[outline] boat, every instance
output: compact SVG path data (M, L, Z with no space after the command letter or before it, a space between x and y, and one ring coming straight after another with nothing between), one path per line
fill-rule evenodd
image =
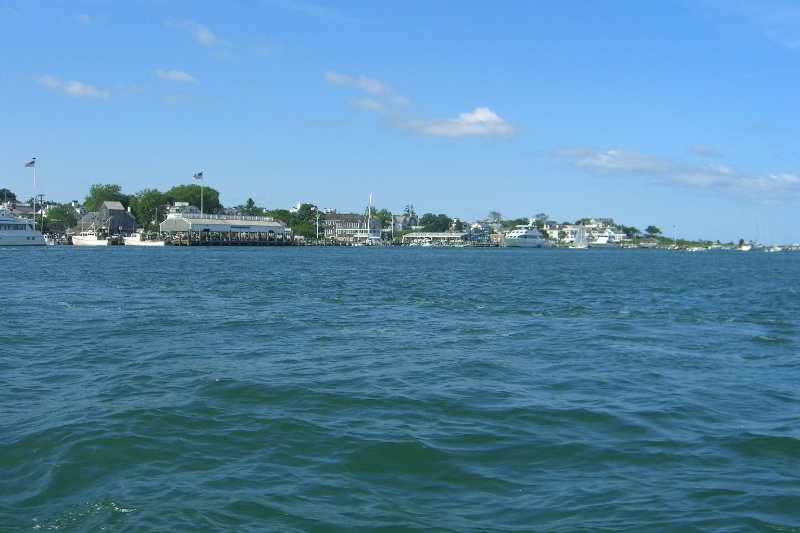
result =
M123 237L123 243L127 246L165 246L165 241L158 238L157 234L151 235L148 234L143 231L139 231L138 233L130 236Z
M112 243L112 239L107 236L108 235L96 228L94 222L89 228L72 235L72 244L80 246L106 246Z
M609 229L604 232L595 234L592 240L588 245L590 247L610 247L615 245L615 241L613 233Z
M552 245L544 239L541 233L536 227L531 219L528 224L521 225L517 225L514 230L505 235L503 240L504 246L509 247L540 248L549 247Z
M46 244L43 236L41 232L35 229L34 221L14 215L6 205L0 205L0 247L9 246L42 246Z
M584 249L588 248L588 238L584 229L584 225L581 225L578 230L573 241L569 246L570 249Z

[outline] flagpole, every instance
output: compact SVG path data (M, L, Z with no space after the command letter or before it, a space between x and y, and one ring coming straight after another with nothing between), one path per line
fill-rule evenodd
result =
M37 158L33 157L30 162L25 164L24 166L33 168L33 221L34 231L36 228L36 167L35 163Z
M203 180L203 171L193 174L192 179L196 179L201 181L201 218L202 218L204 210L203 199L203 192L204 187Z

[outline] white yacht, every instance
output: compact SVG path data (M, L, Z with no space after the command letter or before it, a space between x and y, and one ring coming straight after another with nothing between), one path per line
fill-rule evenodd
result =
M45 245L45 240L41 232L35 229L33 220L22 218L13 214L7 206L3 205L0 208L0 247L7 246L40 246Z
M532 219L529 224L519 225L505 236L503 240L504 246L509 247L542 248L551 246L551 244L546 240L535 226Z

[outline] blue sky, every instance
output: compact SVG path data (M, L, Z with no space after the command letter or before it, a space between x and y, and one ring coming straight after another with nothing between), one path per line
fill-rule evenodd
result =
M346 211L363 211L372 192L374 205L398 212L411 203L419 213L434 212L473 221L496 209L509 219L545 212L558 222L601 216L642 229L652 224L669 236L778 243L800 242L800 3L787 1L446 1L338 1L255 0L215 2L184 0L0 0L0 184L27 198L32 192L32 171L22 165L37 156L37 191L56 201L82 200L93 183L116 183L128 193L192 182L192 173L203 170L206 185L219 190L224 206L243 204L249 196L266 208L285 208L302 201Z

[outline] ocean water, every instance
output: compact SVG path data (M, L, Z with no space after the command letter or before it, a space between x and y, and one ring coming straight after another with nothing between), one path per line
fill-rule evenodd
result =
M800 253L731 252L682 253L656 250L540 250L401 248L49 248L0 250L0 531L345 531L366 530L477 531L800 531Z

